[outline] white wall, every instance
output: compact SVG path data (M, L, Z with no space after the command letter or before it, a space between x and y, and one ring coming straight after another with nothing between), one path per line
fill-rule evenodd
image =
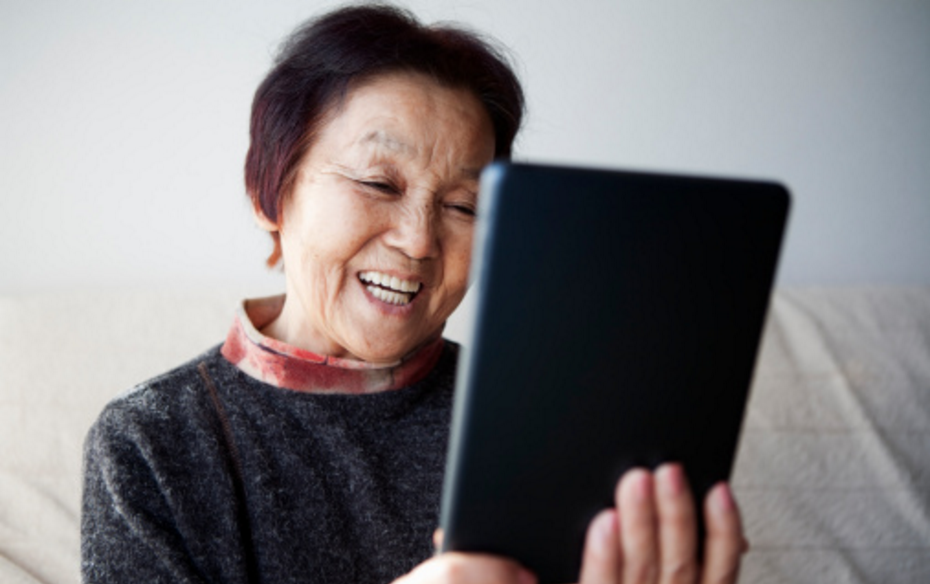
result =
M595 165L776 178L792 188L796 202L779 281L790 284L930 284L930 1L770 1L422 0L408 3L425 21L456 19L493 34L514 50L529 97L530 117L518 149L519 158ZM280 287L280 275L266 273L262 263L270 244L251 223L241 181L251 95L268 67L277 42L301 20L332 4L312 1L50 1L1 0L0 11L0 294L76 286L233 286L264 291Z

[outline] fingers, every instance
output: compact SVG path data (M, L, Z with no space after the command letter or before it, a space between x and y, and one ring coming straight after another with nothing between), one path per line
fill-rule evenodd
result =
M579 584L609 584L620 582L621 570L621 558L618 519L616 510L610 509L601 512L593 519L589 526L586 537Z
M678 464L664 464L654 474L644 469L634 469L625 474L619 482L615 494L616 508L601 512L590 524L587 532L580 577L580 584L638 584L642 583L679 584L732 584L736 581L740 557L746 550L738 510L728 487L722 483L710 491L705 503L705 517L707 528L704 564L698 562L697 510L682 467Z
M622 564L623 582L638 583L650 583L656 581L659 556L657 544L658 540L657 514L654 496L653 474L643 469L633 469L625 474L620 481L615 495L619 518L619 536L623 559Z
M707 494L704 507L706 530L704 569L701 584L731 584L737 581L740 556L748 549L748 543L744 538L738 509L729 487L724 483L719 483Z
M432 537L434 549L437 554L442 548L443 541L444 537L444 533L441 528L437 528L434 532Z
M620 533L624 582L660 582L664 584L690 584L696 581L698 573L696 513L692 495L683 470L679 464L664 464L653 474L641 469L633 469L622 478L618 488L617 501L620 517Z
M492 555L450 552L435 556L419 565L412 571L393 584L433 584L437 583L452 584L537 584L537 579L532 573L513 561Z
M659 533L660 582L672 584L695 582L698 573L697 556L697 526L695 505L682 467L677 464L665 464L656 471L656 497Z

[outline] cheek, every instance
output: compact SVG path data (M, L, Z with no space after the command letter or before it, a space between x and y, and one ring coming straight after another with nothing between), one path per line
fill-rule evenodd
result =
M340 193L341 196L334 196L314 207L311 213L305 213L298 225L293 225L299 232L290 234L290 243L298 249L292 251L298 255L301 262L317 272L333 273L341 271L364 247L377 233L384 218L375 209L347 193Z
M472 227L458 238L448 248L445 270L450 293L460 299L466 292L470 267L472 244Z
M468 275L469 277L471 254L471 246L469 240L469 245L463 248L460 254L457 255L454 261L457 278L463 288L467 285Z

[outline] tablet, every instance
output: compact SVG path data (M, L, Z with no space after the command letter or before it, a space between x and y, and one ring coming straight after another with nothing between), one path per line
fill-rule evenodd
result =
M442 505L443 549L492 553L511 557L536 573L542 584L577 581L587 525L598 511L611 506L615 483L632 466L654 467L665 461L681 461L697 499L730 474L789 207L789 194L783 186L770 182L498 163L483 172L472 271L477 294L476 314L460 357Z

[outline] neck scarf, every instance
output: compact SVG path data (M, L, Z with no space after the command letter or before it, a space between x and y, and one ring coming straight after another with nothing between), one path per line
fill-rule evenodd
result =
M292 346L262 334L260 330L280 314L284 303L284 295L273 297L242 301L221 351L226 359L248 375L260 381L282 388L304 392L339 394L360 394L380 392L409 386L424 378L436 364L442 352L443 342L441 336L429 342L401 360L388 364L375 364L362 361L325 356Z

